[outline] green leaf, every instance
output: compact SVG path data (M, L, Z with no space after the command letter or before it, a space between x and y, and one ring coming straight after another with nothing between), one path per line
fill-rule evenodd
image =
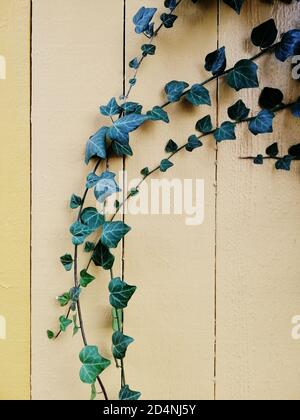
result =
M122 110L118 104L115 98L112 98L109 102L107 106L102 106L100 107L100 111L102 115L110 117L116 115L120 114Z
M177 151L178 149L178 145L171 139L170 139L167 144L165 149L166 153L173 153Z
M124 223L120 221L116 222L106 222L103 226L103 230L101 240L102 244L108 247L109 248L117 248L118 244L121 240L131 229L129 226Z
M271 19L253 29L251 36L252 43L257 47L258 47L262 49L269 48L276 40L278 34L278 30L275 23L274 19Z
M281 90L273 88L265 87L267 88L264 88L260 95L259 100L259 104L261 108L269 110L273 110L274 109L278 106L282 104L284 97L284 96Z
M124 316L123 309L118 309L112 308L112 327L114 332L119 331L123 329L123 322Z
M86 164L88 164L91 158L96 157L103 158L101 159L106 159L106 136L108 132L109 128L107 127L102 127L98 132L89 139L86 148L86 155L85 160Z
M261 134L272 133L273 131L273 119L275 118L275 114L272 112L267 110L263 110L254 118L249 122L249 130L250 130L252 134L256 135Z
M122 281L120 278L115 278L113 279L112 279L109 285L110 297L110 303L114 308L119 309L123 309L127 307L129 301L137 289L136 286L131 286Z
M208 105L211 106L211 101L209 91L203 86L199 84L194 84L191 88L187 95L186 94L186 99L191 103L196 106L204 105Z
M98 213L97 209L92 207L87 207L89 208L85 208L81 214L81 220L84 225L88 226L88 228L92 231L96 231L100 226L104 224L105 220L104 216L99 213Z
M139 392L130 390L129 386L125 385L127 386L122 387L122 388L119 395L119 400L139 400L141 396L141 393Z
M256 63L250 60L244 60L240 60L228 74L226 79L229 86L238 91L242 89L255 88L259 87L259 83L257 74L258 70L258 67Z
M71 271L73 266L73 258L70 254L66 254L60 258L60 260L66 271Z
M136 114L130 114L118 119L110 129L108 134L111 139L119 142L120 143L128 143L129 137L129 133L134 131L142 125L146 121L150 118L144 115Z
M85 243L84 252L89 253L93 251L94 251L95 247L95 244L91 242L87 242Z
M293 159L292 156L287 155L277 161L275 165L276 169L279 170L290 171L291 167L291 163Z
M150 171L148 167L145 168L141 170L141 175L145 177L149 175Z
M170 122L169 117L166 111L164 111L164 109L158 106L155 106L152 110L147 112L147 116L148 115L150 120L157 121L162 121L166 123L168 123Z
M203 146L203 144L196 135L191 135L188 140L188 144L186 146L186 150L189 152L191 152L196 149Z
M224 2L225 3L231 7L236 13L240 14L242 6L243 6L244 0L223 0Z
M253 164L259 165L263 165L264 163L264 159L263 155L259 154L261 155L257 155L253 162L255 163Z
M96 387L95 384L92 384L91 387L91 395L90 400L93 401L96 399L97 395Z
M93 254L92 259L95 265L101 267L105 270L109 270L113 267L115 259L115 258L110 252L109 248L104 245L103 245L101 241L99 241L95 249Z
M78 195L73 194L70 201L70 208L73 209L77 209L82 204L82 200L81 197L77 196Z
M141 49L142 49L142 52L144 56L151 55L151 56L155 55L156 50L156 46L152 44L144 44Z
M277 156L278 156L279 152L279 150L278 143L276 142L269 146L266 150L266 154L271 157L273 158Z
M134 197L139 194L139 189L137 188L132 188L130 191L130 196L133 197Z
M101 356L97 347L95 346L86 346L81 352L79 357L81 362L83 365L80 371L80 378L83 383L90 384L94 384L97 378L111 363L110 361L106 359Z
M161 172L165 172L169 169L175 165L170 161L171 160L165 159L161 161L160 166L160 170Z
M79 299L81 292L81 291L80 287L74 287L70 289L70 299L71 299L73 303L77 303L77 302Z
M50 340L54 339L55 335L53 331L49 330L47 332L47 336L49 340Z
M232 106L228 109L228 114L229 118L235 121L239 122L248 118L250 111L250 109L246 107L245 103L241 100L239 100Z
M81 287L85 288L96 279L95 277L89 274L86 270L82 270L80 274L80 283Z
M236 126L237 125L231 122L224 122L221 126L221 127L216 130L214 134L214 136L217 142L221 142L225 140L236 140L235 130Z
M211 132L213 128L211 117L212 116L208 115L207 116L199 120L196 125L196 130L204 134L207 134Z
M73 244L77 246L83 244L87 236L89 236L92 232L90 228L84 224L78 221L71 225L70 232L73 236L72 240Z
M112 340L113 344L113 354L114 358L119 359L123 359L125 358L127 349L130 344L134 342L134 339L118 331L113 334Z
M174 24L178 17L179 16L177 16L173 14L167 13L163 13L161 16L161 20L165 28L172 28Z
M60 328L62 332L65 332L67 330L68 326L70 326L72 323L72 321L68 319L64 316L61 316L59 319L60 324Z
M129 143L120 143L116 141L113 141L112 144L112 149L114 153L118 156L133 156L133 152L131 146L130 147Z
M124 111L124 113L125 115L129 115L133 113L137 114L141 114L143 107L139 103L133 102L127 102L123 104L122 103L122 108Z
M167 95L169 102L173 103L179 101L184 93L185 89L189 87L189 84L185 82L181 81L170 81L165 87L165 91Z
M63 307L67 306L71 299L70 294L68 291L67 293L65 293L57 298L57 300L59 303L61 307Z

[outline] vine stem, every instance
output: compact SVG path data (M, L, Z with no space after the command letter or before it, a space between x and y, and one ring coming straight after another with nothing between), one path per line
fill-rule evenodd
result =
M223 77L227 75L232 71L234 70L234 67L231 68L223 71L223 72L213 76L205 80L205 81L201 83L200 82L201 86L205 86L211 82L215 80L218 80ZM268 53L272 53L280 43L275 43L277 44L274 44L268 48L261 50L260 52L249 59L251 61L255 61L262 57L263 56ZM186 90L180 95L180 99L187 95L190 91L191 93L191 88L190 88ZM168 101L161 105L163 109L170 105L172 102Z

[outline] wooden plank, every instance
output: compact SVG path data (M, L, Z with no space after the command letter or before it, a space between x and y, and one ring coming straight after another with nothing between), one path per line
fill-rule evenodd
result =
M72 287L72 275L64 272L59 262L59 257L72 250L68 229L76 216L68 208L69 198L72 193L82 194L85 179L90 170L83 163L86 142L90 135L107 122L98 112L98 107L114 96L118 97L122 91L123 69L123 4L118 0L107 2L95 0L36 0L33 5L33 225L33 398L50 400L65 399L89 399L90 388L80 383L78 375L80 365L78 354L83 346L79 336L73 339L69 336L61 337L58 342L50 343L46 337L46 328L56 329L60 313L54 297ZM110 310L108 299L108 274L97 270L98 279L83 296L82 306L90 344L99 345L104 356L111 358L111 333ZM103 376L110 398L117 398L119 382L118 372L112 366ZM80 257L80 271L88 257Z
M166 174L156 174L154 178L160 180L205 179L205 222L201 225L193 227L185 225L186 215L128 215L125 220L134 229L125 241L125 280L138 285L138 291L126 314L126 331L136 339L127 356L127 381L133 388L141 390L144 399L213 399L214 392L214 311L215 203L215 146L210 142L202 149L190 154L183 152L177 157L175 166ZM130 99L139 101L148 109L157 104L161 104L165 97L162 93L164 85L171 80L185 80L190 83L195 83L208 77L202 66L206 55L217 48L217 35L216 2L212 2L204 8L185 1L178 11L179 18L172 30L163 30L158 38L156 56L145 61L138 78L138 83ZM172 138L182 145L193 132L196 121L211 111L204 107L195 109L185 104L176 104L168 108L172 124L157 123L140 130L133 140L134 157L128 160L126 165L129 180L137 178L140 170L146 166L155 167L165 155L164 150L167 141ZM126 38L127 62L134 58L145 39L136 37L131 19L141 5L140 0L127 1L127 34ZM153 6L153 1L147 0L142 5ZM211 84L212 96L216 87ZM127 79L133 76L128 71Z
M299 281L300 268L295 263L298 259L300 249L299 238L300 232L299 213L300 197L298 164L290 173L275 172L271 162L259 168L248 162L238 160L242 156L254 155L264 152L266 146L277 140L280 144L281 153L287 153L288 146L299 141L299 123L286 112L276 119L274 134L255 138L250 135L246 127L238 131L239 141L220 145L218 164L217 274L217 398L233 400L266 399L299 399L299 343L291 339L291 318L299 313L300 286ZM264 5L258 1L248 1L240 18L223 4L221 8L220 45L227 45L229 65L244 57L250 57L257 51L248 40L253 27L273 16L278 24L280 33L292 28L299 23L299 4L285 5L276 1L274 6ZM299 85L292 81L290 63L282 65L269 56L259 61L261 86L274 86L282 89L286 94L286 101L298 97ZM241 96L254 112L258 110L257 102L260 90L248 91L235 95L223 82L220 97L220 121L227 119L226 108Z
M0 0L0 125L1 139L0 172L0 219L1 241L0 298L0 354L1 358L0 377L0 399L4 400L8 399L16 400L29 399L30 395L30 0Z

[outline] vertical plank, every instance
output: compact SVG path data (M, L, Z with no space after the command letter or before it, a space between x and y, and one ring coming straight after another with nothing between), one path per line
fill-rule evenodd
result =
M289 146L299 141L299 121L291 117L287 111L276 118L274 135L252 137L246 127L239 129L237 142L221 144L219 151L218 169L217 270L217 324L218 328L217 375L217 399L299 399L299 379L300 375L299 356L299 344L291 339L291 318L299 312L300 285L299 281L300 269L295 263L298 259L300 248L299 240L300 230L299 216L300 194L299 165L289 173L276 172L271 161L259 169L249 162L241 161L238 157L261 154L273 141L280 141L281 154L286 154ZM257 51L248 41L252 28L273 15L278 25L280 33L292 28L299 23L299 6L296 2L291 5L275 2L274 6L264 5L258 1L248 1L240 18L223 5L221 9L221 44L226 45L230 65L243 57L250 57ZM259 61L261 86L271 86L280 88L286 93L285 101L299 97L299 85L292 81L290 63L281 64L269 56ZM226 110L238 97L242 97L255 114L260 90L248 91L236 96L223 83L220 98L220 121L227 119Z
M184 152L177 157L175 166L166 174L156 174L154 178L160 180L205 179L205 220L202 225L193 227L185 225L186 215L127 215L126 222L134 229L125 241L125 280L138 286L138 291L126 314L126 332L137 339L127 356L127 381L135 389L141 390L144 399L212 399L214 394L214 264L215 238L214 216L215 196L215 147L209 142L204 148L191 154ZM156 57L147 59L142 68L131 99L143 103L145 110L164 101L163 88L170 80L185 80L191 84L205 79L207 75L202 66L206 54L216 49L217 37L216 1L197 6L189 2L183 2L178 11L179 18L172 30L163 30L157 41ZM129 180L137 178L141 169L147 166L152 169L165 157L164 149L170 137L182 145L193 132L196 121L211 111L207 108L194 109L182 103L171 106L168 110L171 121L170 126L163 123L150 124L135 135L133 143L134 157L128 160L126 166ZM142 4L137 0L129 0L127 4L127 35L126 40L127 62L134 58L145 39L136 37L131 19ZM153 6L153 1L147 0L142 5ZM213 96L216 86L210 86ZM130 71L127 78L133 77Z
M0 399L21 400L30 398L30 0L0 0L0 7L0 122L1 142L0 169L0 219L1 241L0 298L0 355L1 359L0 376Z
M80 365L78 354L83 346L79 335L73 339L67 334L52 344L46 339L46 328L57 329L57 318L62 314L55 301L55 296L68 290L72 285L72 274L64 272L58 257L72 250L68 229L76 216L68 208L71 193L82 195L86 176L93 169L84 166L84 154L86 141L99 127L108 123L99 115L98 106L113 96L118 97L122 91L123 69L123 3L118 0L107 2L95 0L34 0L33 6L33 222L33 399L88 399L90 392L89 387L80 383L78 375ZM108 274L97 271L98 280L81 296L89 343L100 346L103 356L111 358L111 317L107 291ZM103 376L110 398L117 398L119 378L113 366ZM87 258L81 255L80 270L84 268Z

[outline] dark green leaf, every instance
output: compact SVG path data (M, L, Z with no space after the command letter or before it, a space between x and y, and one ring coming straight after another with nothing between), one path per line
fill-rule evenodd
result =
M290 171L291 167L291 163L293 159L292 158L291 156L287 155L288 156L284 156L281 160L280 158L276 163L275 166L277 170L281 170Z
M113 141L112 144L112 148L114 153L118 156L133 156L133 152L131 146L130 147L129 143L120 143L116 141Z
M91 242L87 242L85 243L84 252L89 253L93 251L94 251L95 247L95 244Z
M243 6L244 0L223 0L224 2L225 3L231 7L236 13L240 14L242 6Z
M139 400L141 396L141 393L139 392L130 390L129 386L125 385L121 390L119 396L119 400Z
M96 279L95 277L89 274L86 270L82 270L80 274L80 283L81 287L85 288Z
M226 56L225 47L223 47L207 55L205 65L205 69L210 72L215 76L222 74L226 68L227 64Z
M106 159L106 136L108 132L108 127L103 127L93 136L89 139L86 148L86 155L85 160L86 164L88 164L91 158L96 157L103 158L101 159Z
M141 49L142 49L143 54L144 56L151 55L151 56L155 55L156 50L156 46L152 44L144 44Z
M116 248L121 240L131 229L129 226L124 223L120 221L116 222L106 222L103 227L103 230L101 240L102 244L108 247L109 248Z
M150 171L148 167L145 168L141 170L141 175L145 177L149 175Z
M66 254L60 258L60 260L66 271L71 271L73 266L73 258L70 254Z
M277 106L282 104L284 97L283 93L278 89L271 88L265 87L261 93L259 100L259 104L263 109L272 110L277 107Z
M59 318L60 324L60 328L62 332L65 332L67 330L68 326L70 326L72 323L72 321L68 319L64 316L62 316Z
M168 153L173 153L178 150L178 146L171 138L167 144L165 150Z
M112 98L106 106L102 106L100 107L100 111L102 115L110 117L115 115L119 115L122 110L118 104L117 103L115 98Z
M150 118L148 116L137 114L132 113L121 118L117 120L114 124L109 130L108 134L111 139L119 142L120 143L128 143L129 137L129 133L134 131L141 126L141 125Z
M116 278L112 279L109 285L110 297L110 304L116 309L123 309L127 307L129 301L137 289L136 286L131 286L127 284L119 278Z
M161 20L163 24L166 28L172 28L174 24L178 17L179 16L177 16L173 14L163 13L161 16Z
M204 134L207 134L211 132L213 128L211 117L212 116L208 115L207 116L199 120L196 125L196 130Z
M89 236L92 232L90 228L84 224L80 222L77 221L71 226L70 231L73 236L72 239L73 244L77 246L83 244L87 236Z
M231 70L227 76L227 81L228 85L237 91L248 88L257 88L259 85L257 73L258 71L258 67L256 63L250 60L241 60L235 65L233 70Z
M250 111L250 109L246 107L245 103L241 100L239 100L232 106L228 109L228 114L229 118L235 121L239 122L244 120L248 118Z
M258 155L254 160L254 164L259 165L263 165L264 161L264 159L262 155Z
M273 120L275 116L276 115L272 112L267 110L263 110L255 117L250 121L249 126L249 130L250 130L252 134L256 135L260 134L271 133L273 132Z
M160 170L161 172L165 172L169 169L175 165L170 161L168 159L164 159L163 161L162 159L160 166Z
M181 98L185 89L189 87L189 84L185 82L181 81L170 81L165 87L165 91L167 95L169 102L173 103L179 101Z
M73 194L70 201L70 208L72 209L76 209L81 206L82 201L81 197L77 196L78 195Z
M95 249L93 254L92 259L95 265L101 267L105 270L109 270L113 267L115 259L115 258L110 252L109 248L102 244L101 240L97 245Z
M162 121L166 123L169 123L170 120L169 119L167 112L162 109L161 107L157 106L155 106L152 110L147 112L147 116L148 115L150 120L157 121Z
M133 102L126 102L121 106L124 111L125 115L129 115L134 113L137 114L141 114L143 107L139 103Z
M235 124L231 122L224 122L221 126L221 127L216 130L214 134L214 136L217 142L221 142L227 140L236 140L236 136L235 132L236 124Z
M89 207L84 209L81 215L81 222L87 226L92 231L96 231L100 226L104 224L105 220L104 216L99 213L98 213L97 209L92 207Z
M270 47L275 41L277 37L278 33L278 32L274 19L270 19L257 27L253 29L251 37L252 43L256 46L262 49Z
M191 152L196 149L202 146L203 146L203 144L196 135L191 135L188 140L188 144L186 146L186 150L189 152Z
M83 365L80 371L80 378L83 383L94 384L97 378L111 363L110 361L106 359L101 356L97 347L95 346L87 346L80 352L80 360Z
M113 354L114 358L119 359L123 359L125 358L127 349L130 344L134 342L134 339L118 331L113 334L112 340L113 344Z
M57 298L57 300L59 303L61 307L63 307L67 306L71 299L70 294L68 291L67 293L65 293Z
M54 339L55 335L54 332L53 332L50 330L47 331L47 336L49 340L50 340Z
M278 143L276 143L278 142L274 143L266 149L266 154L271 157L273 158L277 156L279 153Z
M199 84L194 84L191 88L187 95L186 94L186 99L191 103L196 106L204 105L208 105L211 106L211 101L209 91L203 86Z

